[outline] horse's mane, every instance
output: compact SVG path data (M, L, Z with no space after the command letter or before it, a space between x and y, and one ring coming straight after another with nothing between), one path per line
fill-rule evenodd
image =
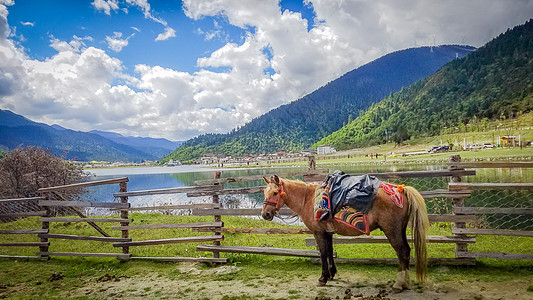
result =
M301 180L295 180L283 178L282 180L285 182L301 183L307 183Z

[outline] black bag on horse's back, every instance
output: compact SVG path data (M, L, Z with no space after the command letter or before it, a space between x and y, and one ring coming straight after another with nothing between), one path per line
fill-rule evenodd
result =
M366 214L370 210L381 183L381 181L375 177L367 175L353 176L348 175L341 171L335 170L328 178L330 200L331 202L331 208L334 214L339 211L342 207L347 206L353 207L359 212Z

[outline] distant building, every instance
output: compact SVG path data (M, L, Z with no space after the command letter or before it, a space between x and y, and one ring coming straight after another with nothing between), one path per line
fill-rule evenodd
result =
M516 138L516 136L502 136L501 138L502 146L515 146Z
M181 165L181 162L178 160L176 160L170 159L168 163L167 162L167 166L177 166Z
M336 149L328 145L322 145L317 147L317 154L324 154L335 153L336 151Z
M303 150L302 149L301 154L305 156L309 155L313 155L317 154L317 150L313 149L309 149L311 148Z

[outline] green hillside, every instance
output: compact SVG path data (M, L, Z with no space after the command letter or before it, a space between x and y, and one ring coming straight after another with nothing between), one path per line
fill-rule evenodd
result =
M299 151L309 147L315 142L337 130L370 107L372 103L379 101L391 93L411 84L434 73L449 61L472 52L475 48L467 46L445 45L437 47L422 47L403 50L391 53L346 74L296 101L279 107L226 134L207 134L196 137L187 141L163 160L176 159L186 162L202 156L206 152L219 153L238 156L249 154L271 153L279 150L292 151Z
M374 104L364 113L342 128L319 141L314 145L328 144L340 149L347 149L378 144L389 141L402 142L413 137L437 135L442 129L463 126L474 120L511 118L521 113L529 112L533 107L533 20L529 21L523 25L511 29L464 58L452 61L436 73Z

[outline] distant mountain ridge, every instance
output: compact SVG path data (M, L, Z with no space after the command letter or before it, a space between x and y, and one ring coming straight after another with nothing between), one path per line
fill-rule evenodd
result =
M126 145L150 154L155 157L162 158L170 152L180 146L184 142L180 141L171 141L166 139L160 138L137 137L125 136L117 133L93 130L88 133L96 134L115 142L120 144Z
M253 120L239 129L235 129L227 134L207 134L196 137L187 141L162 160L177 159L184 161L189 161L202 156L206 152L220 153L230 155L270 153L280 150L297 151L307 148L317 141L342 127L360 114L374 103L394 92L434 73L450 60L462 57L476 49L469 46L446 45L435 47L422 47L403 50L388 54L367 64L349 72L311 93L295 101L277 108Z
M125 137L120 134L100 132L100 134L69 130L55 124L51 126L41 123L34 122L22 116L7 110L0 110L0 150L11 150L17 147L26 146L38 146L49 150L53 153L64 156L68 159L77 159L81 161L122 161L137 162L147 160L159 160L180 143L160 139ZM115 140L104 137L105 133L116 137Z
M489 119L510 118L533 110L533 18L524 24L508 30L474 52L461 59L455 60L449 63L436 73L386 98L371 107L363 114L342 128L319 141L314 145L329 144L341 149L347 149L378 144L388 141L402 142L412 137L438 135L443 128L459 128L466 131L466 125L480 125Z

